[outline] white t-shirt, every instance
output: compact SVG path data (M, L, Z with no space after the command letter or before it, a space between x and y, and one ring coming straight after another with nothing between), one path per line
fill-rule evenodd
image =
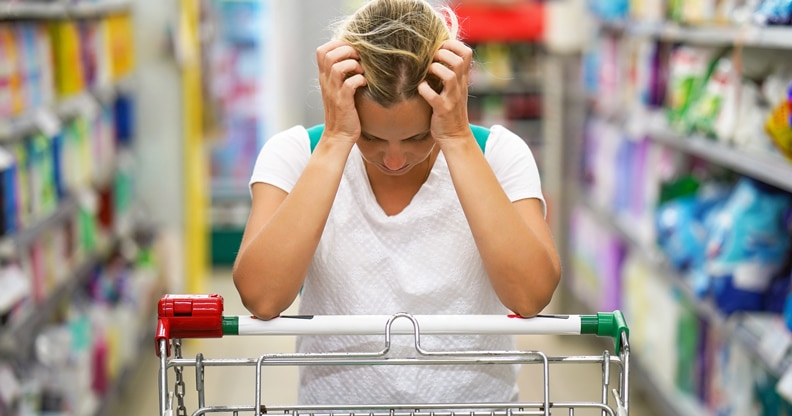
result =
M321 239L305 280L300 302L300 314L317 315L393 314L400 312L415 314L505 314L509 312L500 302L491 285L454 188L444 155L440 153L425 183L403 211L393 216L386 215L374 198L359 150L353 146ZM517 368L512 365L377 366L309 366L301 369L299 399L302 404L355 404L507 402L515 400ZM493 126L485 148L485 156L511 201L529 198L543 199L537 167L531 152L523 140L502 126ZM277 134L267 142L258 157L250 183L265 182L290 192L311 157L309 137L305 128L298 126ZM306 336L298 339L298 352L375 352L384 349L384 338L367 336ZM514 349L513 336L422 336L422 348L430 351L461 350L489 351ZM393 336L391 351L399 356L415 356L412 336Z

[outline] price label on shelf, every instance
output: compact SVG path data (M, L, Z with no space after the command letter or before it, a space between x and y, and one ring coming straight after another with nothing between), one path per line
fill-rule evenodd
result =
M776 385L776 392L787 401L792 402L792 365L784 373Z
M13 403L20 394L20 387L19 382L12 369L7 365L0 365L0 403Z
M80 99L78 103L79 112L83 115L89 119L93 119L99 113L100 109L100 104L94 96L90 94L84 94Z
M735 36L734 42L736 45L755 44L761 42L762 36L762 29L754 25L746 25L741 27Z
M792 342L792 336L779 319L773 319L768 322L764 332L761 336L758 347L758 351L771 368L779 368L783 360L788 353Z
M0 140L5 140L11 137L13 133L13 129L12 124L11 122L7 121L0 120Z
M53 137L61 131L61 121L53 111L46 109L41 109L35 113L35 124L43 134L49 137Z

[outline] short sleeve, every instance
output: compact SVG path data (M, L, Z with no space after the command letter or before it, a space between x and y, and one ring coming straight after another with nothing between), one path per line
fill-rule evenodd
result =
M268 183L290 193L307 164L310 157L310 141L306 129L300 125L276 134L267 141L260 151L256 160L249 184L251 186L255 183Z
M490 136L487 141L485 155L496 176L508 197L513 202L523 199L534 198L541 200L546 214L546 205L542 191L540 177L537 165L529 146L519 136L502 126L496 125L490 129Z

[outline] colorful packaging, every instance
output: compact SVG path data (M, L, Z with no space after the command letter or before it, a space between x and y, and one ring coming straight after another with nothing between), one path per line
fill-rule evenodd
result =
M739 81L733 67L731 59L725 57L718 59L711 74L708 78L705 85L700 94L692 104L685 117L689 131L696 131L700 133L713 138L717 137L716 132L716 123L722 111L729 92L735 90L738 86Z
M0 116L6 117L19 114L24 108L19 52L14 31L14 26L6 24L0 24Z
M667 105L667 112L669 123L673 128L685 132L689 127L685 122L685 117L689 109L698 98L708 79L716 61L711 58L714 54L713 50L687 46L679 46L672 51L669 66Z
M17 232L16 211L17 164L12 153L4 148L0 148L0 236L11 234Z
M84 62L82 58L82 47L77 22L64 20L62 21L56 21L50 24L50 32L52 37L54 62L55 68L54 73L55 77L56 91L60 97L65 97L72 96L85 90L85 73Z
M31 223L32 212L31 205L31 186L29 178L29 154L28 149L24 142L16 142L10 147L17 164L16 184L15 188L16 192L16 206L15 211L17 215L16 222L17 229L21 229L27 226Z
M757 7L753 15L753 19L756 24L763 25L788 25L792 24L792 0L764 0Z
M114 81L127 75L132 71L135 61L134 34L132 23L132 19L130 15L119 14L106 17L104 22L107 33L107 46L109 50L108 56L111 56L111 76Z
M37 55L39 74L40 90L41 94L40 101L42 105L49 105L54 103L56 95L55 86L55 73L53 57L53 52L51 36L47 26L43 24L37 24L35 28Z
M788 231L789 213L792 208L792 195L748 178L741 178L724 206L712 220L707 245L706 270L710 277L713 297L719 308L728 314L738 311L764 310L765 295L773 280L784 264L790 247L790 237Z
M767 119L765 125L765 130L777 148L783 155L792 160L792 82L790 82L788 88L787 99L778 104Z

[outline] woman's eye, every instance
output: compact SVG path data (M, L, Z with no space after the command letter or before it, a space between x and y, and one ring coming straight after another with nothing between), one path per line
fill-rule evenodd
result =
M424 135L408 139L409 142L422 142L428 139L429 137L428 133Z

